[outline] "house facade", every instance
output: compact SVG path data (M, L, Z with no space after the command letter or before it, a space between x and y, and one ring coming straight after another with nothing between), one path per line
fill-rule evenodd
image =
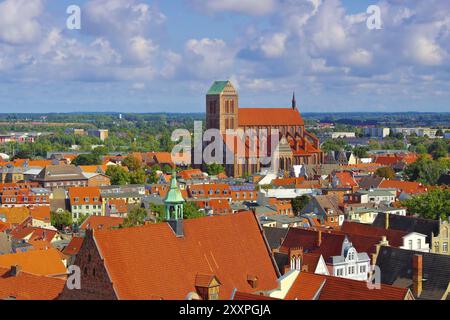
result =
M431 245L432 245L431 249L433 253L437 253L446 255L450 255L449 247L450 235L450 219L448 220L441 220L440 218L439 225L439 233L435 235L433 232L432 236Z
M341 255L337 256L331 256L327 264L331 269L330 273L334 276L339 277L356 280L365 281L368 279L368 275L370 270L370 259L367 253L363 252L358 252L346 236L342 244Z

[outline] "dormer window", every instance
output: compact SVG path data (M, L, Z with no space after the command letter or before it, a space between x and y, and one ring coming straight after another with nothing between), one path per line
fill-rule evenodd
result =
M204 300L219 300L219 295L221 283L215 275L201 274L196 274L195 285L198 295Z

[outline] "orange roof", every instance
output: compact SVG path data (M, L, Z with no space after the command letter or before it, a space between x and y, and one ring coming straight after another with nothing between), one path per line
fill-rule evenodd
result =
M9 223L7 223L0 221L0 232L3 232L7 230L11 227Z
M107 169L107 165L91 165L87 166L79 166L82 170L83 172L90 173L105 173Z
M100 189L97 187L73 187L69 188L69 197L71 205L97 204L97 205L101 204L100 193Z
M252 211L231 215L198 218L184 221L184 237L176 237L168 223L151 224L139 227L111 230L94 231L95 242L103 259L115 291L119 299L148 299L154 298L183 300L189 292L196 292L195 279L198 274L212 274L221 282L219 299L230 299L233 289L248 293L277 288L278 273L262 235L258 221ZM258 278L257 288L252 288L247 280L250 275Z
M301 177L299 178L280 178L272 180L272 184L276 186L280 186L295 185L302 183L305 179L306 178Z
M52 165L52 160L29 160L28 162L28 166L31 167L45 167L49 165Z
M29 209L26 207L16 207L8 208L2 207L4 208L0 208L0 215L2 214L6 216L6 222L10 224L18 224L22 223L25 219L29 217L30 215Z
M365 281L360 281L316 274L305 272L301 272L296 279L285 298L291 300L297 299L302 300L310 300L314 297L319 300L404 300L407 296L409 290L406 288L400 288L382 284L380 289L370 289Z
M51 217L50 211L50 207L48 206L35 206L29 208L29 212L30 214L33 218L34 219L50 223Z
M0 299L32 300L55 300L63 290L65 285L65 281L64 279L35 275L21 271L17 276L10 276L10 268L0 268Z
M76 237L74 236L69 243L63 250L62 253L66 255L74 255L78 254L79 251L83 242L84 238L80 237Z
M0 267L9 269L12 265L19 265L22 269L22 271L33 274L38 275L54 276L66 274L66 268L61 259L61 256L58 250L52 248L47 250L32 250L24 252L10 254L0 255Z
M114 207L115 211L118 213L127 213L128 209L126 201L123 199L110 199L107 201L107 205L111 206L109 207Z
M285 108L238 108L238 121L240 127L247 126L280 126L285 125L300 126L304 125L304 122L298 110L299 109Z
M88 229L95 230L104 230L109 229L120 226L124 222L124 218L117 217L101 216L90 216L81 224L80 229L84 230Z
M178 173L179 176L183 179L188 180L193 178L204 177L203 172L199 169L191 169L187 170L183 170Z
M305 272L301 272L296 279L287 293L284 299L287 300L313 300L319 293L320 289L324 282L323 278L312 273Z
M171 153L167 152L155 152L154 151L153 156L157 163L162 164L172 164L172 158Z
M379 188L391 188L399 190L399 191L407 193L412 194L424 193L428 191L428 188L421 183L417 182L404 181L396 180L383 180L380 185Z
M353 177L352 173L348 171L342 171L340 172L336 172L335 175L339 181L339 182L338 186L343 187L353 187L358 186L358 184Z

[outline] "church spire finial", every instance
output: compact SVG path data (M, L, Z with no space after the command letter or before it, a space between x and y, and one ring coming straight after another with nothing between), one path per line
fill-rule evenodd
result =
M296 109L297 105L296 107L296 102L295 91L293 92L292 105L292 109Z

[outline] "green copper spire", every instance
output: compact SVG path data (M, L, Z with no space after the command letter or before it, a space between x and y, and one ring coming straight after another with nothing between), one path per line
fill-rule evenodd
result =
M183 219L183 205L185 201L179 188L177 182L175 169L172 173L170 188L168 192L164 201L165 205L166 217L167 220L174 220Z

